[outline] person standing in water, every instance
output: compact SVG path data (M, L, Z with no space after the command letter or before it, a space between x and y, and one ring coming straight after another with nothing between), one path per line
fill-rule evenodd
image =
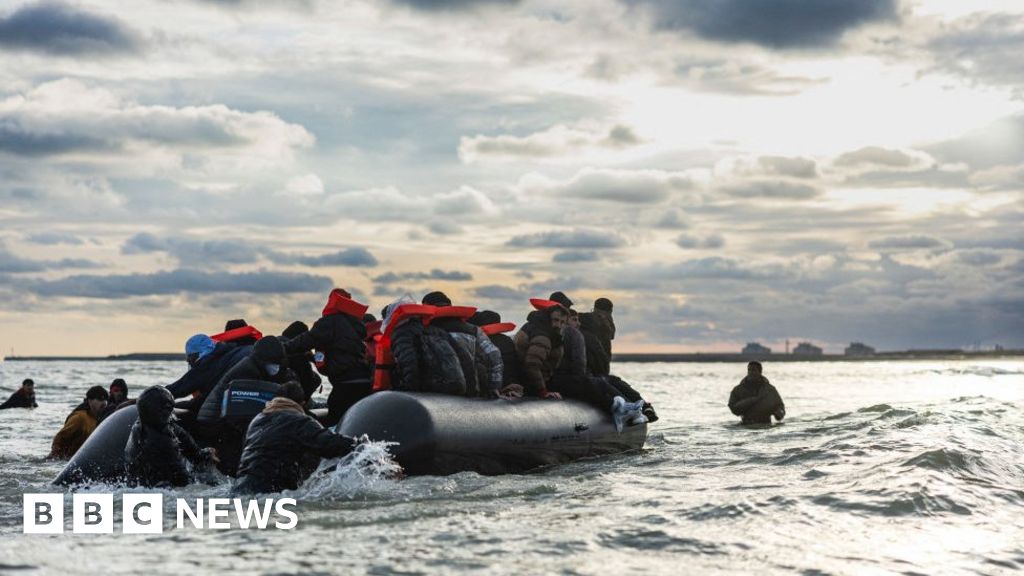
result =
M58 459L67 459L74 455L96 428L98 423L98 417L106 406L109 395L106 389L98 385L90 388L87 392L85 400L68 416L62 428L55 436L52 442L49 458Z
M34 408L38 407L35 397L34 386L34 381L31 379L25 379L19 389L12 393L10 397L2 404L0 404L0 410L11 408Z
M777 390L762 373L762 365L757 361L748 362L747 375L731 392L728 405L733 414L742 417L742 424L770 424L773 415L777 421L783 420L786 413L784 404Z

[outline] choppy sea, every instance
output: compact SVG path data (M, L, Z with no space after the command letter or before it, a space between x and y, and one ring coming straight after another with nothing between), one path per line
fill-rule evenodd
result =
M176 362L0 362L0 385L4 398L27 376L36 380L39 409L0 411L0 572L16 574L394 574L473 573L500 574L676 574L755 573L850 574L1002 574L1024 569L1024 361L980 361L821 363L766 364L764 372L785 398L788 416L782 425L757 429L741 428L725 406L729 391L746 372L742 364L617 364L614 369L654 403L660 415L642 452L579 462L522 475L486 477L475 474L395 479L382 446L369 446L358 459L287 494L297 499L298 528L288 531L174 529L174 509L168 509L164 534L138 535L22 534L22 493L65 491L48 484L63 465L45 460L51 438L88 386L123 376L135 394L148 385L173 381L183 370ZM219 497L227 495L226 485L194 485L164 497ZM90 490L123 493L118 486L99 486Z

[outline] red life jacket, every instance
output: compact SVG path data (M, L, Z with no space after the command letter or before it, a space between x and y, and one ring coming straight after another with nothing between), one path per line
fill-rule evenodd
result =
M405 318L420 317L424 324L428 323L438 309L434 306L410 303L400 305L392 312L386 329L376 337L376 349L375 354L376 358L373 387L374 392L390 389L391 385L390 381L391 369L394 365L394 359L391 348L391 333Z
M209 338L216 342L230 342L247 337L251 337L259 341L263 336L261 332L252 326L244 326L213 335Z
M536 298L532 298L528 300L532 306L537 310L544 310L551 307L556 306L564 308L564 306L558 302L551 300Z
M369 365L372 366L375 364L376 345L381 336L380 329L383 321L374 321L366 324L367 336L365 341L366 353L366 358Z
M484 333L490 336L495 334L509 332L513 331L516 327L516 323L507 322L502 323L497 323L485 325L480 327Z
M476 313L477 309L478 308L465 306L446 306L442 307L437 307L435 313L433 314L433 318L437 318L454 317L466 321Z
M326 305L322 312L322 316L342 313L353 317L361 321L368 309L367 305L359 303L351 298L348 293L340 289L334 289L330 294Z

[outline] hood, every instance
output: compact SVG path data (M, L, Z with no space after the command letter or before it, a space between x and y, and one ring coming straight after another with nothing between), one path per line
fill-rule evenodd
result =
M291 399L283 397L275 397L267 403L262 412L268 414L278 412L295 412L300 414L304 414L304 411L300 405Z
M136 402L140 422L146 426L157 427L166 425L172 418L175 405L173 395L163 386L156 385L148 388L141 393Z
M361 321L369 306L360 303L352 299L349 293L341 289L334 289L330 294L326 305L322 312L323 317L335 314L346 314Z
M281 336L289 340L307 332L309 329L305 323L301 321L295 321L288 326L281 334Z
M253 346L251 357L261 368L266 364L276 364L285 365L286 351L281 341L275 336L269 336L261 339Z

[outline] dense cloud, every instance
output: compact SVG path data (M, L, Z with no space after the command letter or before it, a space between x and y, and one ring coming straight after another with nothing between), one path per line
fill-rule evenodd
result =
M552 231L516 236L506 242L506 246L524 248L548 248L581 249L617 248L625 245L625 240L613 232L590 229L574 229L565 231Z
M675 193L691 189L694 183L683 173L654 170L623 170L584 168L567 181L556 181L535 173L528 174L519 180L518 188L528 194L555 199L576 199L593 200L631 204L655 204L667 200Z
M897 15L897 0L834 0L826 2L808 2L800 0L721 0L714 2L699 0L626 0L629 4L647 9L651 12L656 28L671 30L689 30L706 39L724 42L748 42L772 48L814 48L832 46L849 30L870 22L895 19Z
M58 260L36 260L24 258L10 252L4 245L0 244L0 273L26 273L41 272L51 270L81 269L96 268L100 266L98 263L84 259L65 258Z
M260 243L233 238L217 239L202 239L183 236L179 237L159 236L149 233L140 233L131 237L122 245L121 252L127 255L149 253L166 253L173 257L184 267L204 267L210 264L250 264L258 262L263 258L280 265L299 265L313 267L345 266L350 267L373 267L379 264L378 260L364 247L353 247L321 255L296 254L272 249Z
M356 267L375 267L380 263L370 251L362 247L352 247L335 252L316 256L288 254L264 249L263 253L276 263L283 264L296 264L313 267L329 267L333 266Z
M0 48L32 51L64 56L88 55L95 56L136 53L142 48L142 41L137 34L117 19L56 2L45 2L22 6L0 19Z
M466 164L491 160L526 160L549 159L556 160L562 157L597 149L620 149L640 144L641 140L629 126L616 125L606 130L575 128L562 125L557 125L547 130L520 137L508 135L489 136L481 135L460 138L459 156Z
M944 240L928 235L907 235L903 236L888 237L870 241L867 246L873 249L880 250L899 251L903 250L940 249L949 249L950 243Z
M455 270L447 271L435 268L428 272L414 272L400 273L390 272L374 277L373 282L380 284L392 284L400 282L420 281L435 280L461 282L470 281L474 278L471 274Z
M239 273L219 272L207 272L185 269L152 273L113 275L76 275L52 281L37 281L29 284L29 289L37 295L49 297L53 296L113 299L141 296L177 294L181 293L202 294L237 293L264 294L319 293L330 290L333 284L330 278L306 274L265 271Z
M31 234L25 239L29 242L41 245L81 245L84 243L82 239L72 234L59 232L40 232Z
M820 195L821 191L816 187L805 183L786 180L751 180L722 186L721 191L730 196L741 198L794 199L795 200L810 199Z

